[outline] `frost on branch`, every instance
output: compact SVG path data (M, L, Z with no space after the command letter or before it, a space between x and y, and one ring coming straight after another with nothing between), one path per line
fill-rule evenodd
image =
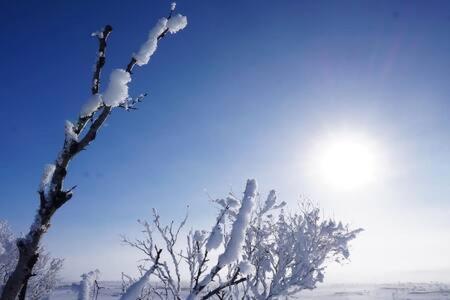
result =
M305 289L314 289L318 283L323 281L326 267L329 263L345 261L349 256L349 243L362 229L351 230L339 222L332 220L323 220L319 209L308 203L303 205L294 213L288 214L281 209L286 206L286 202L279 202L273 189L263 201L259 200L256 181L249 179L241 201L233 195L213 201L220 207L215 222L209 235L205 230L190 230L186 235L187 247L183 249L177 245L179 233L186 220L181 221L180 226L174 226L173 220L168 226L161 225L159 216L155 210L152 223L140 222L144 227L145 238L141 240L123 240L128 244L143 252L150 266L140 266L141 278L132 282L139 282L140 290L146 292L140 294L139 299L181 299L179 286L180 276L179 270L183 262L189 271L188 277L180 280L189 283L189 293L185 299L207 299L215 297L222 299L272 299L287 298ZM155 243L154 231L158 233L160 237L165 243L165 248L158 248ZM211 252L218 252L218 261L213 260ZM162 254L160 263L154 259Z
M78 300L89 300L94 299L95 293L96 293L97 283L98 277L99 279L100 272L99 270L95 270L81 275L81 279L80 283L78 287Z
M14 267L18 256L18 252L17 248L15 244L15 238L13 234L6 221L0 220L0 291L5 283L5 279Z
M146 288L149 283L150 279L150 275L152 274L154 270L150 269L140 278L136 281L131 284L127 289L125 293L121 296L120 300L128 300L143 299L143 297L146 293Z
M33 268L33 274L28 283L28 287L26 295L26 299L33 300L46 299L57 285L60 280L58 274L62 267L63 260L56 258L52 258L43 248L39 248L39 256L37 261ZM19 258L19 252L16 245L17 239L9 227L6 221L0 220L0 247L4 251L0 250L0 292L1 292L8 276L12 273Z
M54 164L47 164L44 169L41 180L39 186L39 190L40 192L44 192L45 194L48 192L51 181L56 168Z
M68 145L72 144L73 142L77 142L78 140L78 136L74 131L74 124L71 122L67 120L66 119L65 128L65 143Z
M122 69L116 69L111 72L109 84L106 90L103 95L104 102L106 106L112 107L116 107L125 102L128 97L128 84L131 80L131 74Z
M205 239L205 231L196 230L193 235L192 240L197 243L203 243L203 242Z
M91 35L93 37L98 37L99 39L103 38L103 31L94 31L96 32L92 32Z
M162 283L165 290L170 293L173 299L180 299L181 287L181 277L179 269L181 253L177 253L175 248L179 234L185 223L187 216L175 229L172 221L171 225L163 226L160 222L158 213L154 209L152 224L139 221L144 228L145 239L133 241L123 237L123 242L142 251L146 256L146 260L151 264L149 267L143 266L139 266L139 270L141 274L140 278L136 280L131 280L131 283L122 296L122 300L136 299L135 296L138 295L140 299L152 299L150 295L158 295L158 291L149 286L150 278L153 275L158 281ZM162 249L158 248L154 242L153 231L157 231L164 242L168 261L160 261Z
M41 252L37 261L33 269L33 273L37 274L31 278L28 284L27 295L26 299L32 300L36 300L47 299L48 297L57 286L60 281L59 273L63 266L63 260L58 258L53 258L47 253Z
M301 211L291 214L287 214L281 210L276 217L271 214L267 214L266 205L254 216L247 234L244 249L244 256L257 270L245 284L256 299L269 299L282 296L287 297L295 294L304 289L314 289L317 283L323 281L325 268L329 262L346 260L349 256L348 243L363 229L350 230L345 226L332 220L321 220L319 209L311 204L303 204ZM281 205L273 205L272 211ZM273 202L268 199L265 204ZM269 199L274 196L269 194Z
M147 286L150 281L150 276L155 272L159 265L159 261L162 250L156 250L156 255L154 258L154 264L147 270L145 272L140 278L130 285L120 299L123 300L127 300L144 299L145 296L151 294L152 290L148 291Z

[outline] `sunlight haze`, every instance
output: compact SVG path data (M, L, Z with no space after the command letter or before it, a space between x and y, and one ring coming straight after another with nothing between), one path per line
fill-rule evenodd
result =
M141 0L129 2L101 1L2 1L0 8L2 68L0 90L4 104L0 112L0 174L1 182L0 219L6 219L16 234L26 234L39 204L38 187L44 165L54 162L63 144L66 120L76 121L82 106L89 99L93 65L98 55L95 31L110 23L115 28L108 40L107 60L100 89L116 79L118 88L107 92L134 97L148 93L136 110L117 109L105 123L93 144L76 156L70 164L65 186L74 188L72 198L54 216L43 242L50 253L65 260L61 275L65 281L79 281L80 275L96 268L102 271L102 280L120 280L122 271L135 276L142 254L121 243L121 235L138 238L142 229L137 220L151 220L153 208L157 209L164 224L182 221L187 211L189 216L183 234L192 229L213 230L219 205L211 200L225 198L230 192L238 198L242 197L248 179L257 179L259 198L265 200L272 188L277 191L278 200L287 202L286 212L298 209L300 203L309 201L322 208L321 215L364 230L351 242L349 262L329 265L325 272L325 283L450 282L450 33L450 1L179 1L176 10L188 17L187 27L161 41L147 66L134 68L128 93L129 73L113 69L126 67L132 54L141 51L139 65L154 44L144 44L153 25L168 12L169 2ZM119 77L109 79L112 71Z

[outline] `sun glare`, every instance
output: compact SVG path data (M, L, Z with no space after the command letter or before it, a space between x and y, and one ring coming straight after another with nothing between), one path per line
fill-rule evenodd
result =
M354 134L335 134L323 139L318 146L317 151L313 151L316 162L314 166L319 176L325 183L341 189L351 189L364 186L374 181L379 175L380 164L379 155L374 143L368 138Z

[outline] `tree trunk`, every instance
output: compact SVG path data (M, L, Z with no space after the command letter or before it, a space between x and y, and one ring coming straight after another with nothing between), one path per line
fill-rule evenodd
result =
M19 250L19 259L15 269L8 279L5 285L1 296L1 300L15 300L17 296L20 292L19 299L25 299L26 292L29 279L33 276L32 271L34 266L38 259L39 242L43 233L39 234L34 234L33 238L29 235L22 239L17 239L17 246Z
M26 277L25 281L23 284L18 297L18 300L25 300L28 286L29 280L32 276L34 276L36 275L32 273L30 276ZM34 265L37 261L39 256L39 254L37 254L34 256L36 257L29 261L31 262L33 266L30 266L31 271L32 270Z

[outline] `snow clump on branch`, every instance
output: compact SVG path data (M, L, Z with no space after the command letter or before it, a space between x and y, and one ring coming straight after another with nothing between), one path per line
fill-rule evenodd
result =
M122 69L116 69L111 72L109 84L103 96L104 101L105 105L112 107L116 107L123 103L128 97L128 84L131 80L131 74Z
M223 266L229 264L233 263L233 261L238 260L244 240L245 235L251 216L255 204L255 200L257 193L257 185L256 180L252 179L247 181L246 189L244 195L240 209L236 219L233 224L230 235L230 240L227 245L224 253L220 255L219 260L219 265Z
M150 30L149 35L147 40L141 47L138 53L134 55L137 65L141 66L145 65L149 62L150 58L156 50L158 41L158 37L166 30L167 26L167 18L161 18L154 27Z
M89 117L95 113L101 105L102 103L102 98L101 94L93 94L84 105L80 113L80 117Z
M193 241L201 243L205 240L205 233L204 231L196 230L193 236Z
M187 17L180 14L176 14L178 15L173 16L169 19L167 23L167 27L170 33L173 34L183 29L187 26Z
M206 245L206 249L208 250L217 249L222 243L224 238L220 224L217 224L213 229L207 241Z
M120 299L121 300L127 300L144 299L141 296L147 285L150 281L150 277L154 272L158 266L156 263L153 267L146 271L142 277L138 280L136 281L127 288L126 293L124 293Z
M89 300L93 298L93 293L95 281L97 280L100 274L100 270L94 270L96 271L91 271L82 275L81 276L82 280L80 282L78 298L78 300Z
M156 50L158 43L158 38L168 31L173 34L183 29L187 26L187 17L178 14L169 18L161 18L154 27L150 30L147 41L143 44L137 54L134 55L137 65L142 66L148 64L149 60ZM175 7L172 3L172 11Z

